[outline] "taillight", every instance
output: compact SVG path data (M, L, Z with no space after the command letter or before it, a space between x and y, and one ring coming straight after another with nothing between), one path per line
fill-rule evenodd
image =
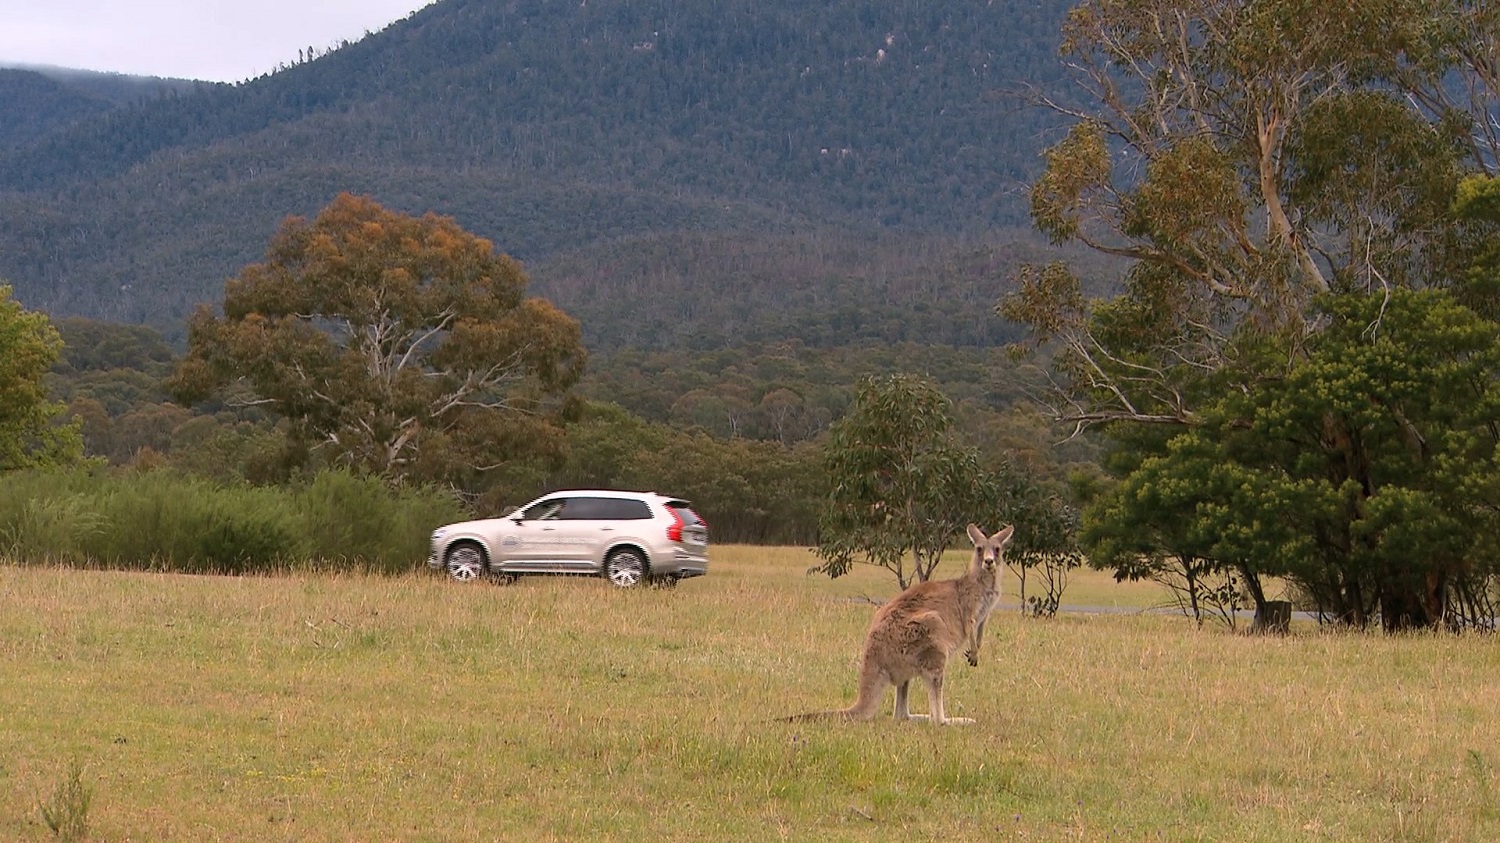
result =
M676 510L669 507L668 510L674 519L674 523L667 528L667 537L670 541L677 542L682 542L682 531L684 523L682 518Z

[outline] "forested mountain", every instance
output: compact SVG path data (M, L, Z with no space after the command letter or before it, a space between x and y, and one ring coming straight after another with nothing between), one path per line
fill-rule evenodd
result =
M82 114L91 107L68 88L0 100L0 220L0 273L29 307L156 326L172 337L195 302L218 300L223 280L258 257L283 216L314 213L340 191L367 193L394 210L445 213L527 263L538 290L582 317L590 343L656 345L731 331L812 333L856 325L854 336L957 342L991 341L994 327L954 318L992 304L996 277L1039 244L1011 245L1025 221L1021 187L1047 137L1047 121L1009 95L1026 85L1053 86L1061 74L1055 53L1065 0L972 2L957 0L645 0L641 2L442 0L374 35L262 78L235 85L175 86L148 100ZM918 302L934 315L908 320Z
M44 65L18 65L10 70L34 73L56 82L71 92L117 106L134 105L142 101L167 95L183 93L219 84L184 78L145 76L112 72L105 72Z
M76 90L34 71L0 68L0 113L5 116L0 122L0 149L28 145L64 127L113 108L111 103Z
M48 136L117 107L134 105L169 94L189 91L207 84L193 81L42 67L0 68L0 144L0 151L36 145Z

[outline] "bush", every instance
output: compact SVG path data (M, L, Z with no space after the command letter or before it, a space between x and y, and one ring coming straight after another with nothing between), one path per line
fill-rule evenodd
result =
M105 519L93 506L88 496L77 490L73 478L50 472L12 472L0 486L0 555L18 557L29 555L60 561L82 561L85 556L82 545L89 537L98 533L105 525Z
M210 569L201 558L200 540L211 519L209 513L222 489L208 482L184 477L165 471L115 471L101 476L94 490L94 504L107 526L85 543L85 551L90 560L111 567L135 569L155 567L170 570L203 571Z
M190 516L186 533L192 538L189 557L173 566L173 570L208 573L232 573L262 572L295 562L300 556L293 512L283 495L274 490L235 489L221 490Z
M339 469L319 472L309 484L295 493L301 535L306 536L305 557L316 563L350 564L384 573L406 572L426 557L430 532L437 526L469 517L456 496L425 487L392 489L379 479Z
M264 487L221 482L164 471L82 468L55 472L29 471L8 474L0 488L0 554L21 562L56 562L202 573L258 573L289 566L350 567L387 573L409 571L425 557L429 533L435 526L468 517L455 495L426 488L391 489L379 480L342 471L323 471L301 486Z

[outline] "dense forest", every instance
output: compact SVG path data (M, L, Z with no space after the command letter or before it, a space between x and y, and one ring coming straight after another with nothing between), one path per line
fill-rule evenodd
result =
M6 117L0 124L0 149L11 149L31 145L48 136L117 108L135 105L171 94L191 91L204 84L190 80L168 79L55 68L0 68L0 114Z
M1057 48L1065 2L926 3L658 2L620 4L443 0L369 37L246 83L171 87L144 101L106 100L66 78L10 70L11 84L52 91L0 97L0 124L18 127L0 139L0 272L23 303L55 313L152 324L175 342L194 303L217 300L222 281L259 256L270 233L286 214L311 214L342 190L370 195L393 209L446 214L526 263L537 290L583 317L591 346L674 345L690 337L725 337L726 315L758 339L850 330L822 342L889 338L973 344L995 338L972 314L993 303L1016 240L1042 247L1024 234L1024 182L1038 169L1051 124L1042 111L1023 108L1017 92L1061 79ZM906 321L920 301L932 315Z

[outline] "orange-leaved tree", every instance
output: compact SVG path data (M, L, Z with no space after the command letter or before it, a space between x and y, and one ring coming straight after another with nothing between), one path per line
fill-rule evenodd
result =
M263 405L287 420L294 440L325 453L328 460L395 478L450 479L502 465L510 457L558 439L556 422L585 363L578 322L544 299L526 296L527 278L521 266L448 218L429 213L419 218L387 210L368 197L341 194L312 220L289 216L271 240L265 261L247 266L226 283L222 316L201 305L189 323L189 349L169 383L179 400L195 402L240 383L251 393L240 401Z

